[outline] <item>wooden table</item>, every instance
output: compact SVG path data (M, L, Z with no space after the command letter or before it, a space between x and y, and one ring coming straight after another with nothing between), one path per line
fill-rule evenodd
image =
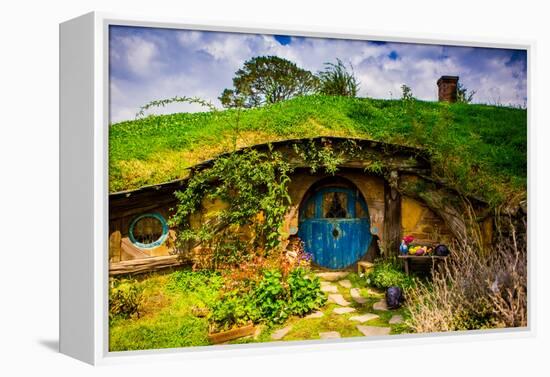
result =
M446 256L426 256L406 255L399 255L398 258L404 261L404 264L405 272L408 276L410 273L410 265L411 261L431 261L432 265L432 267L436 263L444 260L448 257Z

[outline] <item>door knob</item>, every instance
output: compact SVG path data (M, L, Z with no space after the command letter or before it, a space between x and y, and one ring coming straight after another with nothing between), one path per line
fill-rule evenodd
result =
M337 238L339 236L339 232L338 228L334 227L336 228L333 228L332 234L334 238Z

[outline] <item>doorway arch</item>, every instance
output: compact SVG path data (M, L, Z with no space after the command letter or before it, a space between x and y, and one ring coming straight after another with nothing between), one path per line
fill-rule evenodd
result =
M319 181L309 189L301 203L299 214L299 226L298 235L304 243L304 249L312 255L313 262L322 267L332 269L342 269L354 264L366 254L372 240L370 229L370 218L367 204L361 192L352 182L342 177L333 177Z

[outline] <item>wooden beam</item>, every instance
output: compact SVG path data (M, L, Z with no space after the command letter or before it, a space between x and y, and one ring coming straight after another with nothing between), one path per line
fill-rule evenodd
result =
M153 257L110 263L109 270L109 276L130 275L134 275L143 273L152 272L168 268L180 266L184 264L179 255L172 255L166 256Z
M385 257L398 255L401 238L401 195L396 188L398 177L396 172L390 173L390 178L384 181L384 227L383 231L384 255Z

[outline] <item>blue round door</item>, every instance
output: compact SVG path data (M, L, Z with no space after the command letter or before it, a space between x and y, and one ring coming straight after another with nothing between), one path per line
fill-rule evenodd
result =
M367 251L372 239L367 205L359 191L355 189L336 187L324 187L314 192L300 209L300 221L298 235L304 243L305 250L312 254L313 261L320 266L333 269L338 269L346 267L358 261Z

